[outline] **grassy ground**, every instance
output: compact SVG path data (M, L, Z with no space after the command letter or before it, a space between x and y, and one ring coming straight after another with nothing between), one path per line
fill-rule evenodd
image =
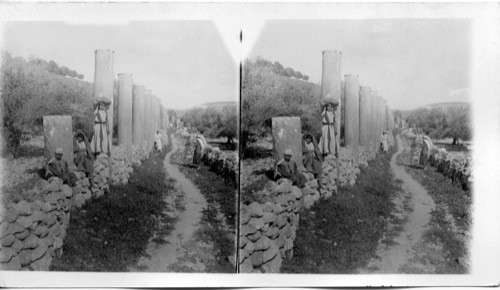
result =
M382 236L388 220L392 217L391 213L394 206L390 198L400 190L400 184L394 180L390 167L390 158L395 150L394 146L388 154L379 154L375 160L369 162L369 167L362 168L355 185L352 187L339 189L339 194L325 201L317 203L308 211L302 211L294 249L294 258L283 262L281 272L288 273L355 273L356 269L365 266L371 257L374 257L378 242Z
M93 199L80 209L74 209L71 213L71 220L64 243L62 257L54 259L50 269L54 271L127 271L128 267L134 265L139 257L144 254L149 240L155 236L168 234L173 228L175 220L162 213L165 206L164 197L174 190L173 186L166 179L163 167L164 154L170 150L170 145L161 153L156 151L138 167L134 168L134 172L129 180L129 184L125 186L114 186L110 188L110 192L98 199ZM160 229L159 224L166 224L172 226Z
M408 156L412 156L414 148L412 150L404 153L397 159L398 163L405 165L406 171L425 188L432 197L436 205L436 209L431 214L431 230L426 234L425 238L442 244L446 259L446 265L437 271L445 273L467 273L467 263L463 262L463 258L468 256L468 234L470 230L472 220L471 205L472 197L467 194L463 189L452 183L450 179L437 172L436 168L428 166L424 169L420 169L413 166L408 166Z
M197 233L197 237L203 240L213 243L215 262L213 265L207 265L208 272L217 273L231 273L235 272L235 266L229 262L228 257L235 254L235 242L236 232L235 228L236 220L236 195L237 185L225 182L224 179L213 172L206 166L200 165L198 169L189 165L180 164L180 171L199 188L207 202L207 209L204 210L201 222L202 227ZM172 156L172 160L181 160L183 153L179 151Z

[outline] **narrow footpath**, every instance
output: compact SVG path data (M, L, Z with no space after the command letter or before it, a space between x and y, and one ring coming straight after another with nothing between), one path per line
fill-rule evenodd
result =
M423 187L406 172L404 166L396 165L396 159L398 155L409 149L404 147L403 143L399 137L397 138L398 146L398 152L392 156L390 166L395 175L396 180L401 180L403 190L400 195L394 197L392 201L395 206L395 211L384 236L379 242L376 253L378 257L370 260L367 269L360 269L359 273L427 273L431 274L436 272L436 266L444 262L444 258L442 246L439 242L427 239L425 234L434 226L431 223L431 214L436 208L434 200Z
M175 184L176 190L174 195L167 196L165 200L168 206L166 210L166 214L172 217L177 217L177 221L174 228L168 236L163 238L160 242L150 241L147 250L147 255L141 258L135 267L129 271L158 272L206 272L205 262L211 258L207 256L210 251L210 246L202 241L198 240L195 236L196 230L200 228L200 222L202 215L202 211L207 207L207 203L199 189L178 170L177 165L171 164L170 159L173 154L178 151L182 145L173 135L171 135L172 145L172 151L167 154L164 160L164 167L169 178L175 180Z

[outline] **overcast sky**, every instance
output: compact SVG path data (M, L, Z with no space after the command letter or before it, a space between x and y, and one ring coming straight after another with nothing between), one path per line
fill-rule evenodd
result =
M161 100L163 105L169 108L181 109L208 102L238 100L238 64L234 62L226 48L212 21L164 21L162 22L132 22L127 25L69 25L62 22L12 22L4 25L3 48L15 56L29 57L30 55L47 60L53 60L61 66L65 66L85 76L84 80L94 82L95 49L109 49L114 51L114 70L115 76L120 73L132 73L135 85L143 85Z
M321 78L322 50L338 50L342 51L341 68L342 74L358 74L361 85L373 87L394 109L412 109L422 105L440 102L469 101L470 85L469 77L471 54L471 26L468 20L414 20L279 20L266 22L249 56L253 58L260 56L273 62L278 61L286 67L290 67L311 77L309 81L320 84Z

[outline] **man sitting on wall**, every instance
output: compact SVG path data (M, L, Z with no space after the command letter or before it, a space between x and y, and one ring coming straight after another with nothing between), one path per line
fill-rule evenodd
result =
M286 149L284 153L284 158L279 161L276 166L275 178L277 180L281 178L286 178L291 180L293 185L300 187L298 188L303 188L308 179L302 174L298 170L297 165L295 161L291 160L292 154L291 149Z
M58 147L55 151L55 157L50 160L47 164L45 173L45 177L48 179L53 176L61 178L65 184L67 184L70 186L74 186L77 180L77 176L72 172L70 172L69 167L68 160L62 159L63 155L63 149Z

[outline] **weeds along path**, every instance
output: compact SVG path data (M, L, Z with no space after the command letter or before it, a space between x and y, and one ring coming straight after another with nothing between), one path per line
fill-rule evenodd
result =
M399 195L394 197L392 201L396 207L393 213L396 219L397 223L389 224L388 231L385 238L380 241L377 250L377 256L380 258L370 260L366 272L371 273L434 273L436 270L436 261L443 260L442 251L438 245L427 239L425 233L432 228L431 222L431 213L436 207L433 199L423 187L406 172L404 166L396 164L396 159L398 155L409 149L403 146L403 143L398 135L398 151L392 156L390 165L396 179L402 181L402 186L403 192Z
M166 199L167 204L172 204L176 198L182 200L183 206L178 205L174 212L166 213L177 216L177 221L174 228L169 235L158 242L152 242L148 245L147 256L142 258L138 263L136 268L130 271L165 272L204 272L207 270L204 263L207 258L203 256L208 252L206 249L207 245L202 242L195 239L194 235L199 226L202 215L202 211L207 207L207 203L205 199L198 188L179 171L176 165L170 163L170 157L183 145L172 135L172 151L167 154L164 160L164 168L170 178L175 180L176 193L176 197L169 196Z

